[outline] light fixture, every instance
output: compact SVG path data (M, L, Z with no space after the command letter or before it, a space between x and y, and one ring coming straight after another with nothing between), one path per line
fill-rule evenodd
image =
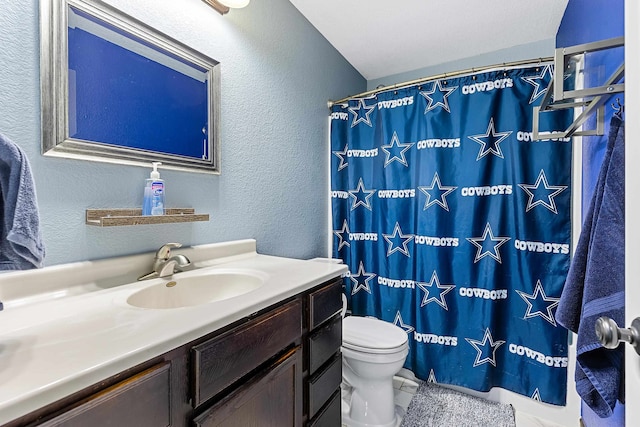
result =
M217 11L221 14L226 14L230 8L243 8L249 4L250 0L202 0L206 3L213 7Z

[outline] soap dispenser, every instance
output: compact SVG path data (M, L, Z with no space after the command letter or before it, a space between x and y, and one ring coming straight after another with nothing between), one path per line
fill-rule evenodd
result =
M158 162L153 162L152 164L153 168L148 179L146 181L144 192L144 196L142 214L145 215L164 215L165 195L164 182L161 178L157 168L162 163Z

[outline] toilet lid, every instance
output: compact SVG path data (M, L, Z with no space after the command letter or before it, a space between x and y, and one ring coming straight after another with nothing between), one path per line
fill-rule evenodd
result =
M396 349L406 344L408 340L406 332L400 328L391 323L368 317L348 316L343 319L343 345L349 347L376 350L387 350Z

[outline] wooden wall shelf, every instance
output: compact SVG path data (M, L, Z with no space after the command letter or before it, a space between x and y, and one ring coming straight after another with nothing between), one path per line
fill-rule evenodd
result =
M142 216L142 209L86 209L86 224L88 225L104 227L155 224L180 223L188 222L209 221L209 214L196 214L194 208L173 208L169 209L165 209L165 215L157 216Z

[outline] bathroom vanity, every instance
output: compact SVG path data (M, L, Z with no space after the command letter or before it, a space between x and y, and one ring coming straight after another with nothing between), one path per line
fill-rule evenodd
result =
M175 274L170 279L180 285L182 279L210 273L249 271L262 276L264 283L247 293L222 300L168 309L142 308L130 305L133 296L148 288L170 282L166 279L114 286L12 308L11 299L0 316L16 322L26 318L33 307L78 305L77 310L96 308L99 301L104 305L97 316L85 316L86 331L81 335L82 313L68 331L65 354L60 357L54 351L64 347L62 330L53 338L38 335L53 330L40 322L0 333L0 362L13 364L0 372L0 403L0 425L87 426L111 425L134 426L239 426L256 425L267 426L340 426L341 340L341 298L343 265L264 256L255 253L255 241L244 241L225 251L220 244L181 251L201 266L194 271ZM16 396L7 388L28 381L32 386L21 386ZM132 271L141 259L127 260ZM97 265L96 270L109 271L108 265ZM0 277L0 293L7 290ZM95 330L101 323L107 330ZM74 367L74 361L85 361ZM95 285L106 279L96 279ZM58 368L58 373L48 371Z

